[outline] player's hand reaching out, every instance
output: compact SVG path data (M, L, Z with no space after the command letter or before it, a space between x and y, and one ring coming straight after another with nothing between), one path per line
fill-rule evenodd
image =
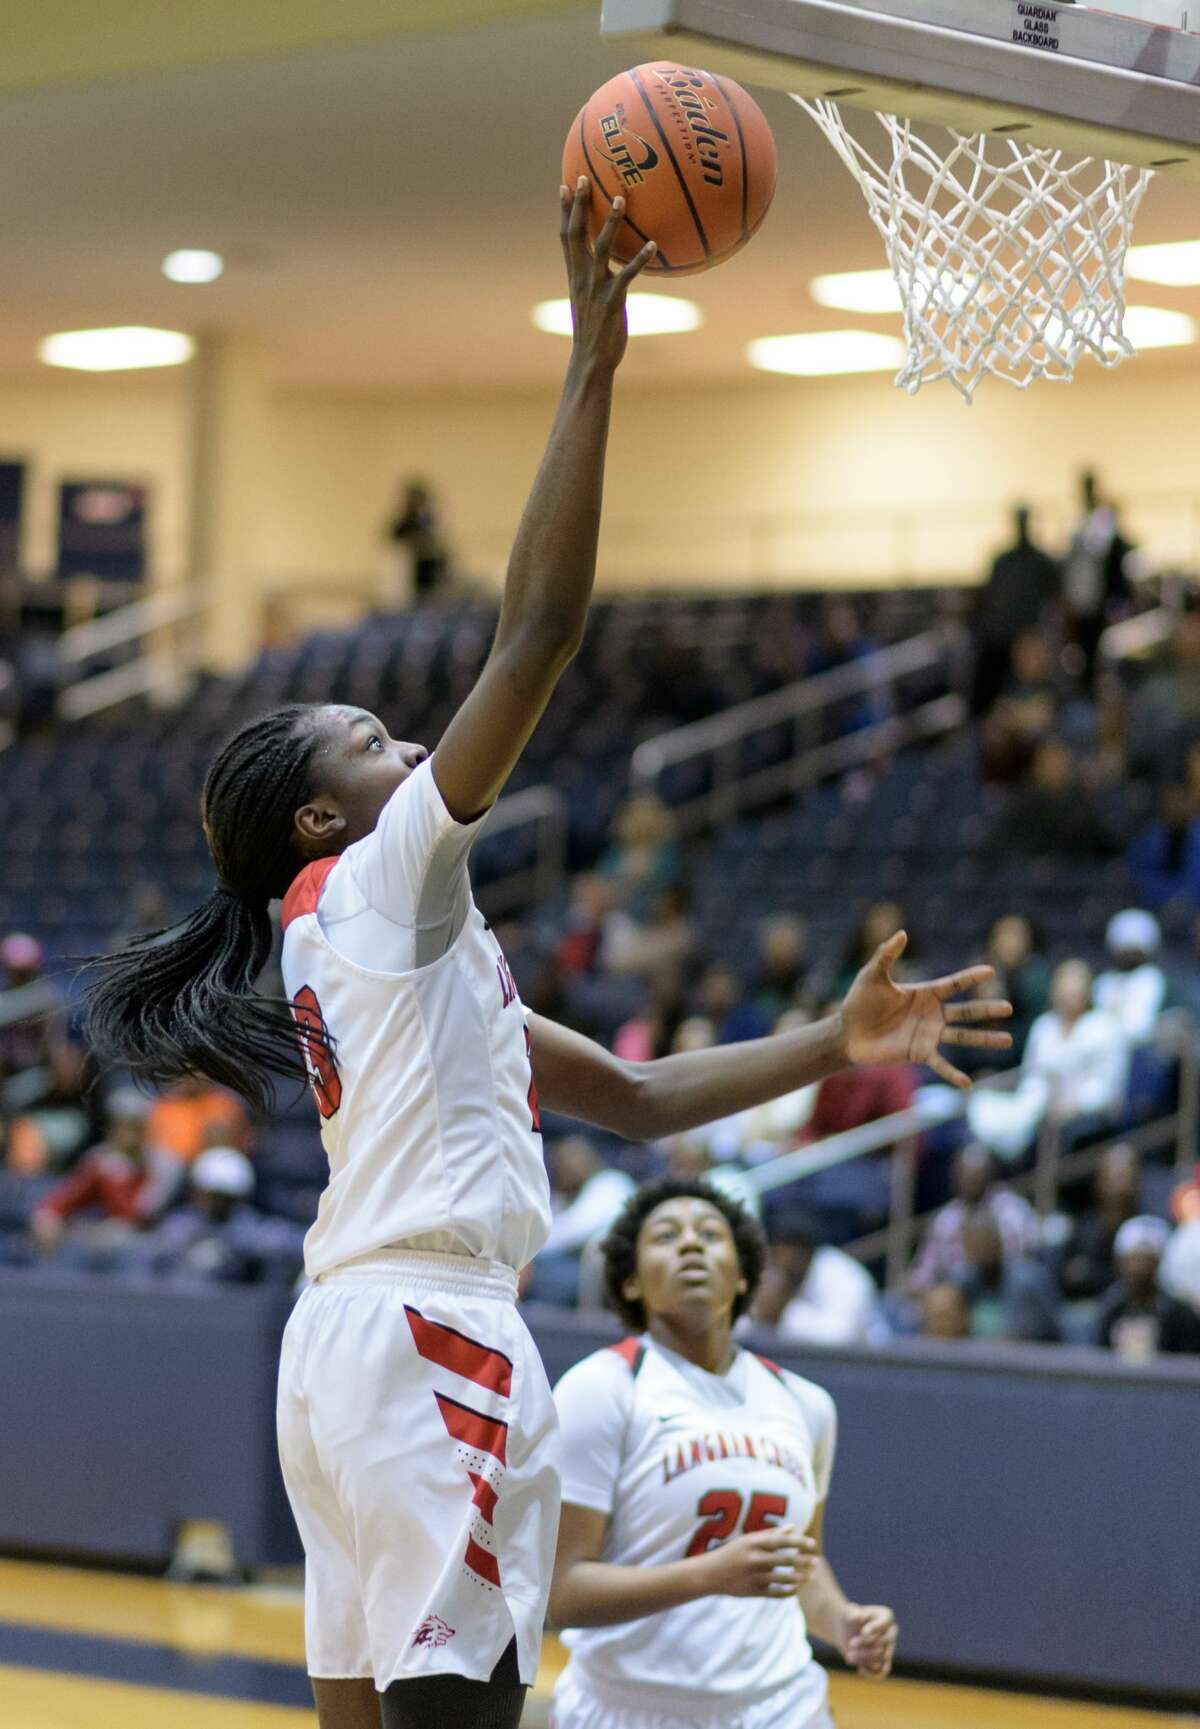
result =
M567 267L576 354L590 358L615 369L623 357L627 341L625 301L631 283L654 255L655 245L650 241L626 264L615 271L612 267L612 247L625 213L625 198L617 196L593 248L588 241L588 214L592 193L587 176L582 176L573 191L565 186L560 187L561 237Z
M721 1544L700 1558L709 1575L708 1594L747 1597L765 1596L792 1597L812 1577L818 1559L816 1542L789 1524L744 1535Z
M884 943L857 976L840 1008L847 1061L858 1064L924 1063L948 1083L965 1089L970 1079L941 1055L940 1045L1006 1050L1012 1046L1010 1033L980 1024L1009 1019L1013 1009L1007 1000L988 998L952 1003L948 999L977 988L993 976L993 968L979 965L926 983L903 985L892 979L891 970L904 951L908 938L902 930Z
M898 1630L894 1614L888 1606L847 1604L839 1619L838 1646L845 1661L861 1675L882 1679L890 1675L897 1639Z

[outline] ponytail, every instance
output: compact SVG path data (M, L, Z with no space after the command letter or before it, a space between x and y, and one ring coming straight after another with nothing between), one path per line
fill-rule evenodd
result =
M306 1068L290 1003L256 994L255 982L270 957L275 939L269 902L282 897L304 862L292 843L295 812L311 794L312 759L321 740L311 707L292 705L244 725L217 755L206 778L202 804L205 833L219 873L219 886L182 923L136 940L115 954L93 960L87 995L86 1035L100 1062L123 1066L157 1086L197 1073L242 1095L255 1111L266 1112L273 1102L273 1079L305 1080Z

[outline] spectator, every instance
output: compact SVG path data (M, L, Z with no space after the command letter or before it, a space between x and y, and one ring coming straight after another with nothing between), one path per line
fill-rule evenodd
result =
M992 1211L987 1206L976 1209L965 1221L963 1239L967 1266L958 1280L969 1305L972 1338L1053 1342L1059 1339L1055 1294L1047 1269L1027 1255L1007 1259L1002 1235Z
M800 1343L832 1345L878 1342L886 1335L879 1313L877 1289L867 1270L847 1253L822 1241L817 1223L796 1211L783 1216L771 1234L767 1265L754 1310L755 1321L776 1328L782 1338Z
M1070 546L1062 567L1061 593L1066 631L1075 648L1082 685L1089 694L1093 691L1100 638L1105 626L1131 594L1130 576L1132 545L1120 534L1115 506L1102 497L1095 473L1087 470L1080 477L1082 513L1072 535Z
M1160 1282L1164 1291L1171 1297L1190 1307L1195 1314L1200 1318L1200 1208L1192 1216L1184 1218L1172 1232L1164 1252L1160 1272Z
M1097 1008L1111 1015L1121 1026L1129 1042L1134 1045L1145 1043L1153 1036L1167 996L1167 976L1157 959L1161 943L1159 924L1149 912L1128 908L1110 919L1106 932L1106 943L1113 967L1098 976L1095 987L1095 1000Z
M1093 984L1090 968L1081 959L1062 962L1051 977L1051 1008L1036 1021L1030 1033L1025 1062L1026 1072L1047 1082L1050 1116L1055 1120L1096 1119L1098 1125L1115 1121L1123 1104L1129 1064L1128 1041L1118 1021L1093 1005Z
M32 1216L32 1231L42 1248L55 1247L70 1220L85 1212L138 1229L152 1221L170 1201L177 1185L178 1168L159 1153L151 1152L147 1141L148 1101L141 1095L128 1089L116 1093L108 1104L106 1138L83 1157L79 1165L44 1197Z
M1058 712L1059 698L1049 644L1040 633L1030 630L1021 633L1011 647L1011 669L982 727L982 756L987 778L1006 782L1025 777L1039 744L1051 733Z
M1051 975L1050 967L1041 954L1032 922L1022 914L1007 914L996 920L989 934L987 958L995 970L995 978L982 987L990 995L999 995L1012 1003L1013 1015L1008 1025L1013 1039L1013 1055L1020 1062L1033 1021L1048 1007Z
M581 1257L589 1242L604 1236L636 1185L627 1173L605 1165L592 1141L582 1135L572 1135L558 1142L552 1154L554 1219L546 1242L535 1260L530 1294L533 1299L574 1308L578 1297Z
M1116 1235L1115 1250L1118 1280L1102 1300L1096 1331L1096 1342L1130 1362L1145 1362L1160 1353L1200 1353L1200 1318L1187 1306L1164 1292L1159 1283L1160 1264L1169 1239L1169 1227L1158 1217L1143 1215L1127 1220Z
M26 1264L31 1258L29 1239L32 1217L38 1206L54 1189L57 1180L48 1172L45 1145L38 1137L9 1137L0 1171L0 1264Z
M440 528L437 505L431 488L424 481L413 479L406 482L396 512L388 526L388 537L394 548L407 550L411 563L411 592L416 601L428 600L444 585L447 572L447 554Z
M977 717L987 714L1007 680L1012 660L1013 644L1023 633L1039 631L1048 608L1052 605L1058 589L1058 564L1035 543L1030 533L1030 510L1023 504L1014 508L1014 542L996 557L978 598L975 616L976 653L972 697L972 713Z
M809 1121L800 1138L801 1144L822 1140L911 1108L916 1090L916 1070L906 1065L879 1066L863 1064L833 1074L820 1082ZM837 1005L830 1005L825 1014L835 1012Z
M229 1145L244 1151L249 1143L249 1121L240 1100L223 1089L212 1086L203 1078L195 1077L178 1082L159 1096L152 1105L146 1123L146 1139L149 1146L172 1157L181 1165L191 1164L206 1147L218 1144Z
M697 988L698 1005L701 1011L716 1027L718 1044L736 1043L765 1036L772 1023L753 1001L746 997L742 980L736 970L726 962L714 962L705 969Z
M1180 753L1200 735L1200 597L1193 595L1175 623L1160 661L1134 698L1132 724L1137 759L1148 767L1161 763L1164 747L1174 755L1177 767Z
M936 1213L908 1278L912 1291L923 1292L961 1277L968 1267L965 1237L968 1220L982 1207L990 1213L1000 1233L1006 1261L1015 1261L1036 1251L1041 1233L1037 1215L1028 1202L998 1182L995 1161L989 1150L976 1141L960 1149L954 1164L954 1198Z
M54 982L44 976L44 954L41 943L26 933L12 933L0 945L4 992L24 991L27 1012L0 1028L0 1096L6 1113L15 1118L13 1134L39 1143L49 1164L61 1166L84 1147L94 1126L84 1098L85 1063L82 1051L69 1038L60 994Z
M1106 1149L1093 1180L1092 1204L1071 1223L1062 1252L1059 1280L1064 1297L1073 1302L1096 1299L1109 1289L1117 1275L1113 1248L1119 1229L1139 1211L1141 1188L1140 1158L1135 1148L1126 1142Z
M876 651L877 644L862 631L854 605L843 598L826 601L822 609L817 642L808 657L807 676L816 676L867 658ZM849 696L835 705L829 717L831 734L836 737L858 730L886 718L887 702L880 690L865 690Z
M1116 848L1111 828L1091 798L1085 796L1071 753L1062 741L1051 736L1040 744L1034 757L1031 783L1013 790L991 834L989 845L995 851L1010 849L1028 856L1091 859L1112 853Z
M896 901L884 900L870 905L843 951L835 976L830 996L839 1002L849 989L861 968L872 958L878 947L906 925L904 910ZM902 963L893 969L895 977L902 978L913 958L914 945L910 939Z
M641 923L621 909L614 909L607 919L601 951L601 962L606 973L649 976L668 968L680 968L687 962L695 943L695 932L689 915L687 894L681 883L662 889L646 921Z
M613 1053L625 1060L636 1062L652 1060L667 1055L672 1049L676 1032L686 1017L687 1003L683 980L677 969L665 969L650 982L648 997L641 1010L618 1028L613 1040Z
M920 1333L922 1337L932 1339L965 1339L971 1337L971 1311L966 1292L960 1283L939 1283L928 1288L922 1295L920 1309Z
M616 904L641 923L647 921L663 892L680 882L682 868L681 855L670 811L658 798L644 793L628 800L619 810L615 824L615 839L596 868L610 881Z
M762 1015L768 1025L774 1025L783 1014L797 1005L807 972L807 928L803 919L793 914L780 913L761 920L757 930L758 970L753 989L753 1005Z
M232 1147L214 1146L202 1152L188 1169L189 1205L171 1213L137 1246L136 1264L175 1283L258 1283L293 1284L302 1270L304 1229L292 1221L266 1215L250 1204L255 1184L254 1167L244 1153Z
M1156 911L1177 908L1193 913L1200 911L1200 819L1188 788L1182 785L1171 785L1162 794L1160 817L1136 836L1128 851L1129 870L1137 895L1144 905Z
M613 890L609 881L594 871L577 875L572 882L565 925L557 946L557 957L562 972L568 977L578 977L593 973L600 965L606 926L613 907Z
M714 1159L721 1161L742 1160L751 1164L763 1163L795 1144L810 1120L818 1092L815 1082L762 1105L689 1132L689 1138L699 1138ZM778 1018L771 1031L782 1034L809 1024L810 1018L804 1010L792 1009Z

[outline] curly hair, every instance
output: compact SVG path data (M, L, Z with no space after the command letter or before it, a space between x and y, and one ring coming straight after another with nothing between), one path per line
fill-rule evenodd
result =
M643 1304L624 1297L623 1286L637 1271L637 1243L642 1226L653 1211L667 1201L683 1198L700 1199L710 1204L726 1219L733 1237L741 1272L746 1281L746 1291L736 1295L732 1313L734 1321L749 1309L764 1271L767 1243L761 1227L741 1203L705 1180L665 1177L641 1186L629 1199L602 1244L607 1304L632 1331L643 1332L648 1322Z

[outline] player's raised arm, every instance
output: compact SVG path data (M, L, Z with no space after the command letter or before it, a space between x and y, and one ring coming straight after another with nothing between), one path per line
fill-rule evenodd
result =
M675 1054L647 1063L626 1062L579 1034L534 1014L529 1019L533 1063L543 1106L635 1139L658 1139L748 1109L856 1064L921 1063L955 1086L966 1087L969 1079L942 1054L942 1046L1005 1050L1011 1046L1011 1035L993 1023L1011 1018L1012 1006L1002 998L956 1002L948 1000L989 980L992 968L976 967L924 983L900 985L890 973L905 948L905 933L898 933L881 946L859 974L837 1014L806 1027L733 1046Z
M588 181L582 177L573 193L561 188L563 242L574 322L573 347L558 413L511 553L495 642L478 682L434 752L433 773L446 807L459 822L475 818L494 801L515 765L561 675L580 645L594 580L613 378L627 346L625 302L628 286L654 253L650 244L619 272L610 270L611 247L624 213L624 199L617 198L593 251L587 239Z

